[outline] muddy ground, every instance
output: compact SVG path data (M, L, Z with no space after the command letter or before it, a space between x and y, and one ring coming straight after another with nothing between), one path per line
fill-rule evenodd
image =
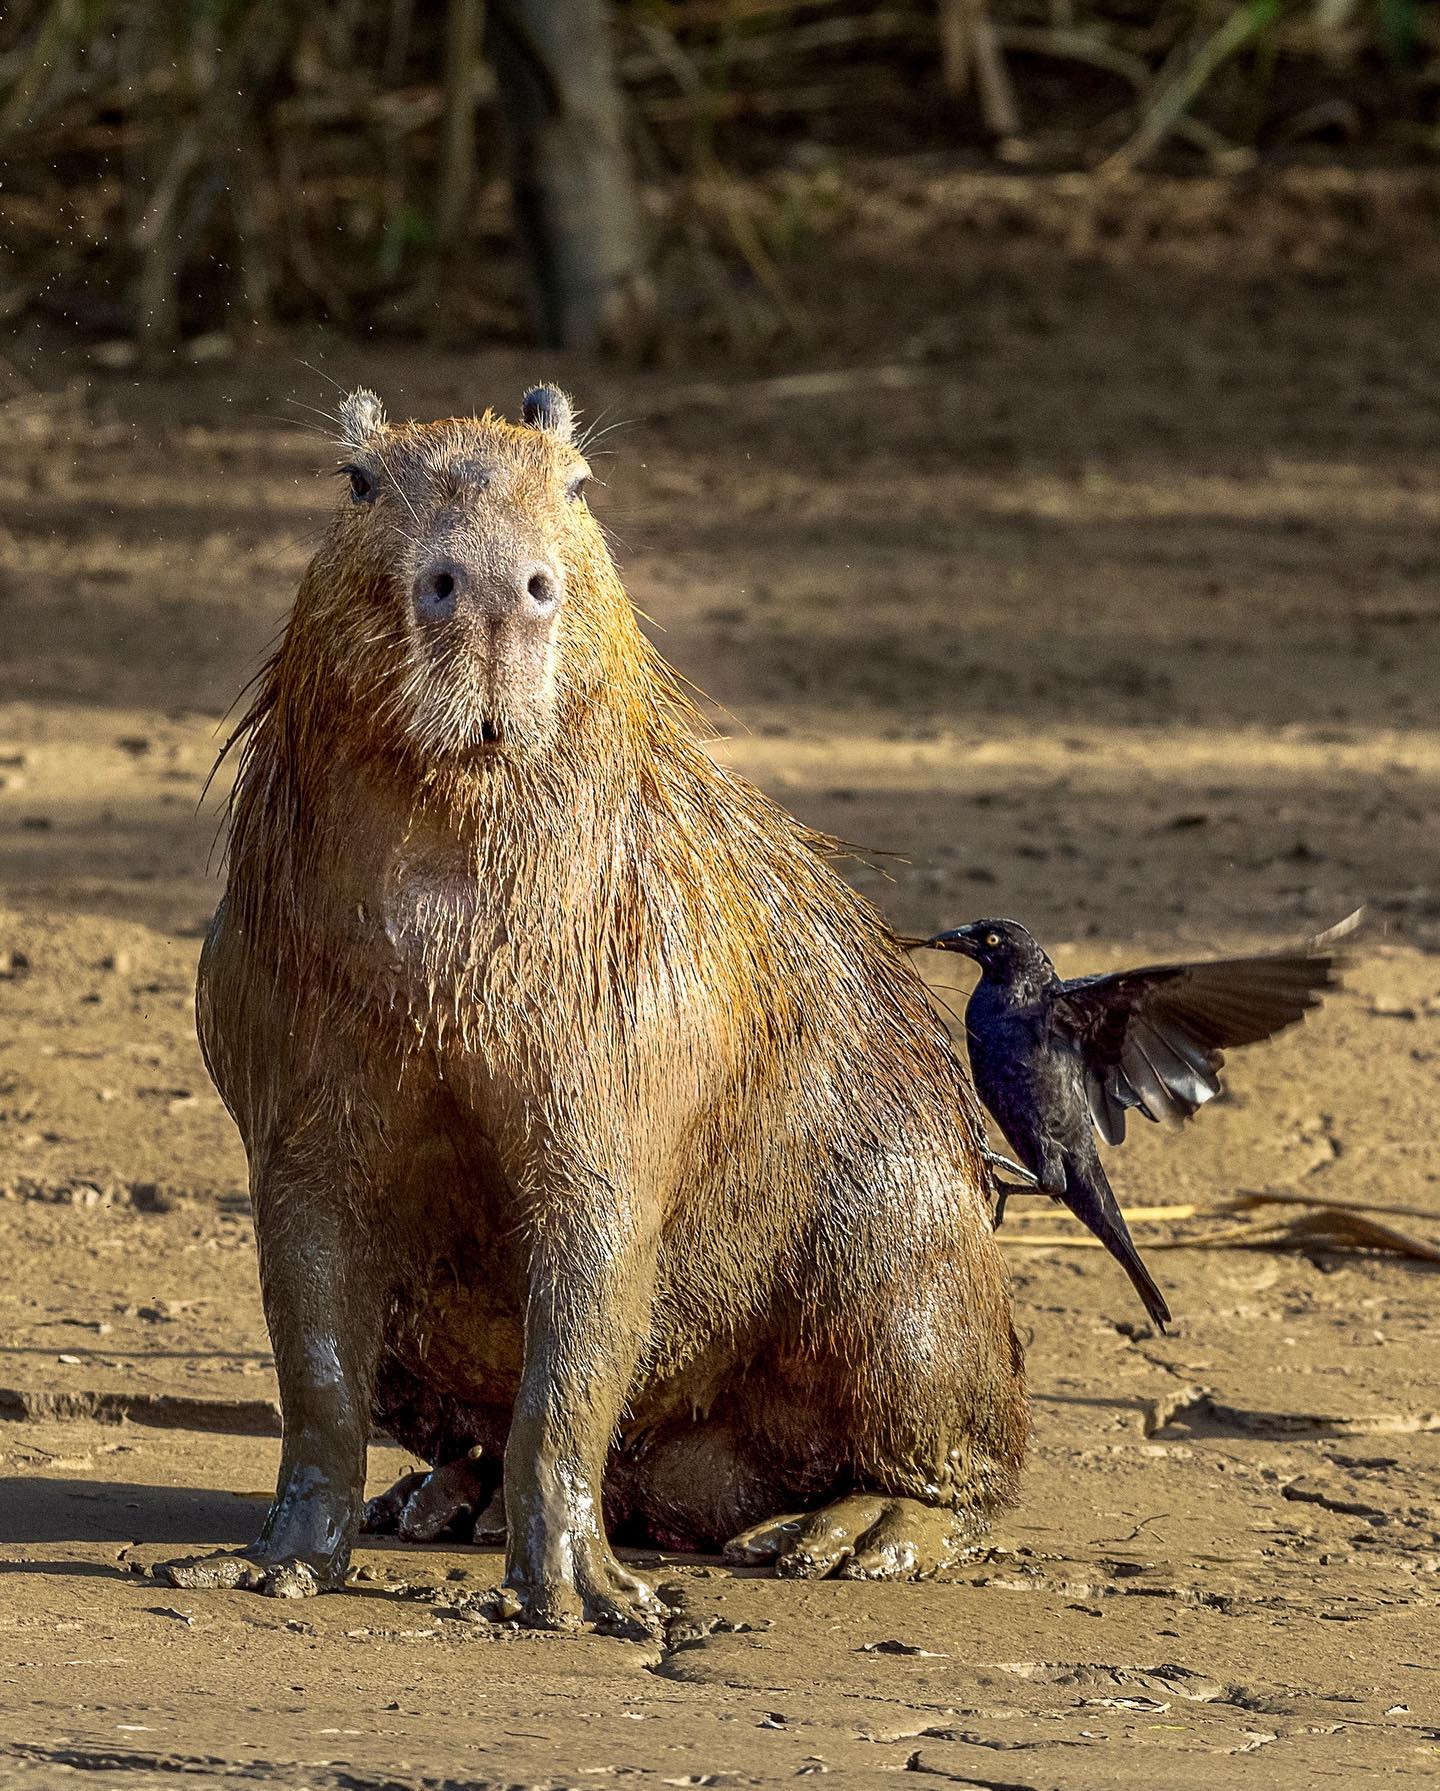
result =
M770 1784L823 1772L862 1785L905 1772L1008 1791L1431 1781L1440 1769L1440 1279L1423 1261L1325 1246L1201 1247L1244 1188L1383 1207L1397 1230L1440 1243L1440 848L1433 812L1440 769L1440 377L1431 265L1329 232L1326 265L1226 247L1122 255L907 217L904 231L810 277L827 328L790 385L720 368L635 374L550 358L287 342L225 366L150 376L99 373L78 345L25 341L11 355L0 466L0 1254L0 1780L21 1785L265 1781L291 1786ZM197 943L214 899L215 800L195 809L225 710L277 630L332 493L327 442L295 426L334 395L307 363L376 385L401 414L508 405L543 371L615 422L599 505L665 652L727 709L719 750L810 822L895 855L853 873L900 927L927 929L996 910L1027 918L1070 970L1291 940L1368 901L1372 919L1348 988L1303 1030L1232 1060L1230 1092L1181 1136L1142 1127L1112 1171L1127 1204L1198 1207L1198 1219L1137 1224L1179 1322L1154 1336L1119 1273L1054 1211L1017 1211L1005 1234L1034 1393L1035 1437L1022 1499L977 1554L929 1585L782 1584L685 1558L637 1557L676 1609L667 1648L492 1630L452 1608L500 1570L493 1553L365 1544L354 1590L303 1605L163 1589L131 1567L254 1533L278 1450L239 1144L200 1067L189 1006ZM964 972L939 960L933 978L951 1000ZM406 1464L377 1444L377 1485Z

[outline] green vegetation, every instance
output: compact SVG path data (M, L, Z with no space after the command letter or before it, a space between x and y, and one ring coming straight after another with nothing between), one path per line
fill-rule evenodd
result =
M442 327L463 340L523 330L527 276L516 250L506 146L517 108L496 75L519 43L562 122L568 93L614 91L607 69L596 82L544 66L521 0L450 0L446 8L346 0L10 0L0 21L0 316L49 311L91 333L164 345L185 334L321 317L340 328L419 333ZM929 155L1018 167L1095 169L1098 178L1145 166L1240 173L1260 160L1333 154L1415 160L1440 153L1440 7L1406 0L633 0L610 8L614 64L651 266L660 279L724 290L738 339L752 327L751 311L788 325L784 264L817 253L835 203L836 165L847 156ZM745 186L761 170L780 182L757 206ZM529 284L546 278L531 243Z

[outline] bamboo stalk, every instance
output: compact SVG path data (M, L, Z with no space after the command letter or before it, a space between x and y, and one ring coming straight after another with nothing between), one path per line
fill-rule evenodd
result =
M1131 139L1103 163L1096 173L1106 177L1128 172L1142 164L1169 137L1179 120L1220 67L1276 19L1280 12L1280 0L1250 0L1235 11L1204 41L1154 102Z
M732 243L792 334L804 340L811 336L809 320L798 307L752 219L738 199L732 183L709 146L708 133L701 132L697 139L694 191L702 203L709 199L724 218ZM645 20L639 26L652 51L704 123L712 122L706 106L711 96L700 70L667 30L657 20Z
M444 94L436 219L438 244L444 249L452 248L461 234L475 176L475 75L479 52L482 0L448 0L444 58Z
M409 51L413 19L414 0L392 0L381 67L381 85L388 88L398 86L402 79Z
M133 235L142 260L135 286L136 332L143 344L156 345L172 341L177 329L177 284L181 245L175 225L181 192L201 158L202 124L197 118L182 132L169 157Z
M941 56L942 83L946 92L954 99L962 98L969 86L971 77L971 11L969 0L940 0L938 12L939 39Z
M986 0L939 0L938 23L943 86L952 99L960 99L973 83L982 119L988 133L997 140L1017 140L1023 127L1000 40Z
M1004 54L1000 46L995 28L984 0L973 0L972 44L977 90L983 120L991 136L1002 141L1020 138L1022 127L1018 107Z
M34 39L31 53L0 114L0 136L9 135L27 122L33 105L42 92L62 47L70 35L76 0L55 0L47 11Z

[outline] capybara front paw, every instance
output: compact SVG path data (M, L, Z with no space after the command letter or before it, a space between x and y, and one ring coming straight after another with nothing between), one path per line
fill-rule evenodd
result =
M391 1533L408 1542L427 1543L444 1538L492 1541L495 1529L494 1502L496 1475L477 1446L466 1455L428 1471L407 1474L365 1506L361 1529L370 1533Z
M382 1493L364 1503L360 1528L362 1533L381 1534L397 1534L402 1515L411 1498L428 1481L429 1473L423 1469L402 1475Z
M778 1578L915 1579L929 1577L951 1562L959 1551L965 1519L955 1512L927 1506L914 1499L855 1493L806 1516L787 1515L756 1526L733 1539L725 1548L725 1559L736 1566L771 1565Z
M311 1563L297 1558L260 1559L247 1553L224 1552L158 1564L152 1570L154 1577L175 1587L192 1590L237 1589L252 1591L279 1598L303 1598L313 1596L335 1583L322 1575Z
M584 1550L571 1575L541 1573L532 1579L514 1571L490 1597L488 1613L499 1620L516 1620L529 1627L572 1632L587 1628L626 1639L643 1640L658 1636L667 1611L648 1584L622 1567L605 1548L593 1547Z

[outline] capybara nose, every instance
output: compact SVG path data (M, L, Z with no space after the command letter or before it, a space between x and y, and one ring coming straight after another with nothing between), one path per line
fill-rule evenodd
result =
M559 603L564 587L563 575L552 563L536 561L521 566L517 571L516 585L521 597L523 606L538 614L546 614Z
M508 615L546 617L556 608L564 590L563 574L551 561L520 561L507 576L480 575L453 558L440 557L427 564L415 581L413 601L421 621L446 622L460 610L471 610L499 624Z
M417 613L422 620L443 621L453 616L458 602L472 587L473 579L463 566L451 559L439 559L427 566L416 579L414 590L414 602Z

